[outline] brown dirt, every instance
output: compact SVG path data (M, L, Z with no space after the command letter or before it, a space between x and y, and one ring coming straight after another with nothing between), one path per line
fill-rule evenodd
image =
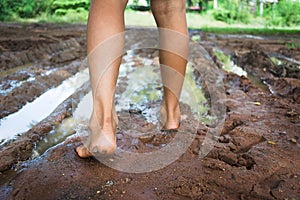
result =
M62 26L32 25L24 26L16 24L1 24L0 48L0 90L3 90L0 93L0 119L17 111L28 102L32 102L37 97L50 88L58 86L62 81L76 73L82 67L82 60L85 56L85 30L83 26L78 26L78 30L74 32L66 26ZM14 87L14 83L24 81L20 87Z
M196 138L186 152L177 160L169 166L154 172L135 174L126 173L114 170L93 159L79 159L73 149L80 144L80 138L72 136L50 149L40 157L26 162L17 162L28 159L34 144L43 134L47 134L54 125L69 115L62 103L60 113L66 113L46 120L50 125L40 124L32 128L36 131L31 135L27 133L22 137L0 148L1 159L6 159L5 154L14 160L1 170L0 193L0 199L182 199L300 199L300 138L300 87L299 70L294 63L287 63L283 69L272 62L268 55L274 53L283 55L299 60L299 49L288 49L286 45L287 41L296 41L300 36L286 37L266 37L264 40L226 37L194 32L190 34L201 34L201 44L206 48L217 65L221 64L213 54L212 48L217 47L232 57L234 61L247 71L251 72L267 82L274 93L262 89L245 77L240 77L232 73L223 72L226 94L226 120L220 137L216 138L218 142L210 153L204 158L200 158L198 154L202 142L210 127L203 125L198 127ZM49 25L1 25L1 51L16 55L19 50L26 52L32 47L36 48L40 44L34 41L46 40L44 44L72 40L77 41L84 37L84 26L67 25L59 26ZM151 139L135 141L125 137L120 129L117 133L119 146L134 151L145 151L150 144L156 149L161 144L169 142L173 135L159 135ZM7 64L3 67L1 84L6 83L14 77L24 80L27 76L18 72L6 71L27 63L17 63L8 58ZM135 123L144 123L140 113L135 113ZM15 105L24 105L21 100L6 99L2 102L16 101ZM71 60L80 60L83 53L74 55ZM32 71L36 72L37 68L24 68L26 72ZM47 51L42 49L40 53L47 55ZM58 81L50 84L46 88L59 83ZM137 35L142 31L135 28ZM28 97L38 96L30 93ZM79 45L72 43L71 48ZM125 120L120 112L120 119ZM68 74L70 69L64 69ZM18 171L17 175L12 171Z

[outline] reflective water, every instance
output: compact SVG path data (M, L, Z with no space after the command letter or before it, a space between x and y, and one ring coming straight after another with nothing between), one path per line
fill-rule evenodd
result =
M116 109L117 113L124 111L129 114L129 109L135 109L143 115L147 122L154 124L158 124L158 113L159 107L162 97L162 87L159 67L154 64L153 59L144 58L127 54L124 58L124 63L120 66L120 70L115 97ZM66 119L61 125L44 139L36 145L35 151L33 156L36 157L52 146L64 140L68 136L74 133L76 126L80 126L80 124L87 125L90 116L92 111L92 95L90 91L88 94L84 96L76 108L74 108L73 118ZM192 111L199 120L206 121L208 119L206 115L209 108L200 86L196 83L194 75L194 68L188 63L187 70L180 101L185 104L189 105ZM133 121L127 121L125 125L119 122L119 126L121 129L130 124L131 127L135 122ZM142 66L136 63L137 60L142 61Z
M282 64L282 60L290 62L298 65L298 68L300 68L300 61L298 61L292 58L289 58L283 55L274 53L270 53L268 54L271 58L273 62L274 60L274 63L279 64L277 65Z
M14 136L20 133L23 133L30 129L31 127L46 117L61 103L74 92L78 88L85 82L88 81L89 78L87 69L79 72L75 75L62 82L62 84L55 88L49 90L36 99L32 102L28 103L21 109L17 112L10 115L0 120L0 140L9 138Z
M76 122L74 118L68 118L64 120L63 121L60 125L56 127L56 129L51 131L47 136L37 143L34 149L32 154L32 158L38 157L39 156L51 147L56 145L62 142L69 136L75 133L74 127L76 126Z
M227 55L223 52L220 50L215 49L214 52L214 53L217 57L219 60L219 61L223 63L223 67L222 67L225 71L234 73L240 76L245 76L251 80L251 82L257 86L265 91L269 91L269 87L264 82L261 78L255 75L254 75L250 72L248 72L244 70L240 67L235 64L234 63L231 59L229 55Z

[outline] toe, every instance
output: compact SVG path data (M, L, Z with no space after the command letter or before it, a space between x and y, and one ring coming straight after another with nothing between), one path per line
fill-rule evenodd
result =
M78 147L77 146L76 151L79 157L83 158L87 158L92 156L92 155L85 146L83 146L83 145Z

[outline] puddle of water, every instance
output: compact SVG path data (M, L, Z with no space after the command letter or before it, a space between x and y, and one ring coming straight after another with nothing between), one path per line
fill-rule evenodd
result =
M69 136L75 133L75 131L74 127L76 127L76 120L73 118L68 118L64 120L63 121L56 129L51 131L43 140L39 141L33 151L32 158L35 158L41 155L42 154L48 149L62 142Z
M252 39L260 40L264 40L268 39L265 37L258 36L246 34L210 34L207 36L211 39L216 39L214 38L219 37L225 39L246 39L244 38Z
M215 48L214 53L217 57L219 61L223 63L223 67L222 67L225 71L234 73L240 76L245 76L254 84L260 88L265 91L269 91L269 89L268 85L266 85L260 77L256 76L249 72L247 72L240 67L235 64L234 63L231 59L230 56L227 55L220 50L216 50Z
M277 65L281 65L282 63L282 61L281 61L275 57L270 57L271 61Z
M249 78L253 84L254 84L260 88L265 91L270 91L272 93L270 90L270 88L266 82L265 84L265 80L264 82L260 77L256 76L251 73L248 73L247 76L247 78Z
M216 50L215 48L214 53L217 57L219 61L223 63L223 67L222 67L225 71L234 73L240 76L247 76L247 72L245 71L240 67L234 64L235 63L231 60L230 56L227 55L220 50Z
M66 118L65 120L40 141L35 144L35 147L32 154L32 158L34 158L38 157L44 153L45 151L54 146L62 142L69 136L75 133L77 128L79 131L79 127L76 127L80 124L87 124L92 111L92 92L90 92L85 95L77 106L78 107L74 110L73 117Z
M118 111L131 109L133 107L141 111L146 120L151 123L156 124L158 123L158 114L159 107L149 107L145 106L150 102L161 101L162 99L163 89L161 81L160 71L159 67L153 65L153 60L149 59L143 58L143 63L147 63L142 67L136 67L133 71L133 67L129 65L125 65L122 67L124 71L129 72L127 75L126 90L121 94L116 94L116 110ZM193 114L197 115L197 118L202 121L207 121L207 116L204 116L207 112L209 108L206 103L206 98L205 98L200 86L196 83L194 75L194 69L192 65L188 63L187 67L186 74L180 99L180 102L189 105L193 113ZM118 86L125 83L121 81L118 81ZM147 65L147 64L152 62L152 65Z
M135 108L141 109L140 107L144 104L146 104L151 101L156 101L160 99L162 95L161 88L162 86L159 81L160 80L159 71L158 67L155 68L152 66L135 67L135 69L128 65L121 66L125 72L131 70L127 75L127 80L125 83L120 78L117 84L117 87L123 84L126 84L126 90L121 94L116 93L116 110L119 111L124 110L128 110L134 105ZM154 123L157 121L150 116L152 115L148 115L148 121Z
M127 111L133 108L140 110L144 118L150 123L157 124L158 122L158 115L157 115L159 108L157 102L162 100L162 87L160 75L160 70L158 66L146 65L147 64L153 64L153 60L145 58L140 58L143 62L141 63L146 63L145 66L137 66L132 60L134 56L128 54L123 58L125 62L121 65L117 87L126 86L125 90L121 92L116 89L115 100L117 113L123 110ZM34 152L33 157L39 156L49 148L63 141L65 138L74 133L75 126L79 130L81 125L86 126L92 111L92 93L90 92L84 96L73 113L73 118L66 119L63 123L50 133L47 137L37 144ZM200 121L206 121L210 119L205 115L209 108L201 88L195 81L194 73L194 69L192 65L188 64L184 83L181 96L181 102L189 105L193 113ZM157 106L148 106L154 104ZM135 123L133 122L125 122L128 123Z
M28 73L27 71L23 70L18 73L25 73L29 75L29 77L25 80L21 81L13 80L9 81L10 87L7 89L0 89L0 93L1 95L5 95L10 92L14 89L21 86L24 83L34 81L36 79L34 74L32 73ZM57 68L53 68L55 69L51 69L47 71L40 75L43 77L43 76L47 76L54 72L58 70ZM0 88L3 88L3 84L0 84Z
M300 62L292 58L289 58L285 56L279 54L271 53L269 54L268 54L273 62L278 65L282 64L283 63L282 60L284 60L298 65L299 70L300 68Z
M265 40L266 38L264 37L252 35L244 34L220 34L219 37L226 38L235 38L242 39L246 38L250 39Z
M55 88L49 90L36 99L32 102L27 104L21 109L17 112L10 115L0 120L0 139L8 139L17 135L17 134L26 132L28 130L34 125L46 117L61 103L72 94L84 83L89 80L88 69L79 72L73 76L62 82L62 84Z

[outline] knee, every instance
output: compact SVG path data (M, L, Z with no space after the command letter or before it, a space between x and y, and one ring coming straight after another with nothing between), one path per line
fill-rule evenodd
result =
M173 15L180 14L184 14L186 9L185 0L151 0L151 9L153 13L156 17L169 17Z

